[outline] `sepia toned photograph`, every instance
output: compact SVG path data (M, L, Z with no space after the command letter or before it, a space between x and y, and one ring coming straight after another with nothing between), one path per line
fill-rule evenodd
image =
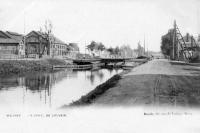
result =
M0 133L136 133L200 133L200 70L200 0L0 0L0 126Z

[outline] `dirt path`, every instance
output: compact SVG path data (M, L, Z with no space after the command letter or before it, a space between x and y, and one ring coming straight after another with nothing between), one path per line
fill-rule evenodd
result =
M145 64L135 68L128 74L124 74L115 87L113 87L108 90L94 101L93 104L96 105L102 104L103 105L129 105L133 106L137 105L162 106L178 106L195 107L200 105L200 67L193 66L187 65L181 62L172 62L167 60L161 59L153 60Z

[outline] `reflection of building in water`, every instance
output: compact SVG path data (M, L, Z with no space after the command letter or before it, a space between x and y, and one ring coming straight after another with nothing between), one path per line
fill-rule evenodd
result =
M24 101L31 91L31 93L33 93L38 94L41 102L47 103L51 104L51 90L53 85L61 81L65 78L70 77L75 77L77 76L77 72L73 72L72 70L65 70L61 71L57 71L52 73L30 73L24 76L25 77L13 76L4 76L0 77L0 90L5 89L9 89L13 87L17 87L16 88L19 86L23 88L23 101Z
M19 86L19 82L18 82L17 78L13 77L7 78L6 76L2 76L1 78L0 76L0 90L3 89L7 89L11 87L15 87Z
M38 74L40 75L35 75L26 77L25 79L25 83L26 89L28 89L34 92L37 91L49 89L51 83L50 80L50 76L48 75Z
M34 92L37 91L45 90L49 90L54 84L69 76L69 75L73 75L72 71L68 70L64 70L66 71L59 71L51 73L45 73L47 74L41 73L33 75L28 75L25 77L25 81L23 86L24 86L28 89ZM21 83L23 82L22 80Z
M25 84L26 90L32 90L30 91L34 93L38 92L40 95L40 101L45 103L46 104L48 103L49 106L51 106L51 90L53 85L61 81L65 78L72 75L74 75L77 73L72 73L72 71L68 70L64 70L66 71L59 71L52 73L44 74L40 74L32 76L27 76L25 79Z
M3 88L9 88L13 87L22 86L26 87L26 89L28 89L34 92L35 91L44 90L49 88L56 83L67 77L76 77L77 75L77 73L76 72L72 72L72 70L64 70L62 71L58 71L51 73L30 73L22 77L17 76L19 75L11 76L0 76L0 87Z

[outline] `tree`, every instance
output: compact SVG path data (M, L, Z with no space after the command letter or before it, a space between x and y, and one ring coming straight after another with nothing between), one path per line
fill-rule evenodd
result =
M41 57L43 56L45 51L47 52L47 55L50 54L50 51L49 51L51 43L53 43L55 41L52 35L52 30L53 26L51 21L50 20L46 20L45 23L44 27L45 29L44 33L43 31L42 33L42 29L40 26L40 34L42 35L38 35L39 47L38 52L39 58L43 58Z
M128 45L122 45L120 48L120 55L125 58L128 57L133 57L134 55L134 50Z
M144 53L144 47L141 46L140 42L138 42L137 50L138 54L138 56L142 56Z
M87 44L87 48L93 55L95 51L95 53L98 52L100 56L100 51L101 53L104 49L105 51L105 47L102 42L98 42L92 41L91 42L88 46Z
M200 35L199 33L197 41L200 42Z
M163 36L162 35L161 42L161 48L160 46L161 50L161 51L164 55L171 56L172 51L173 39L173 30L169 30L169 32Z
M115 51L114 53L114 48L111 47L106 50L111 54L109 55L114 55Z
M118 46L114 49L114 54L117 56L121 55L120 54L120 50Z
M189 42L190 38L191 37L189 33L186 33L186 40L184 41Z
M170 39L168 37L164 36L162 38L161 46L161 50L164 55L170 56L170 52L171 48L169 48L173 45L170 43L172 43Z
M94 41L90 41L92 42L88 45L87 44L87 49L92 53L95 49L97 45L98 44Z
M79 48L77 43L69 43L69 47L71 48L67 48L70 50L77 51L79 51Z
M99 52L101 52L105 50L105 47L101 42L98 44L98 48L97 48Z

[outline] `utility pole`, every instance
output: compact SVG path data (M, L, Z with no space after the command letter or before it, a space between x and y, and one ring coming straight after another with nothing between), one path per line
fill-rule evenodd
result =
M86 41L85 44L85 53L84 57L86 58Z
M147 56L149 56L148 46L148 42L147 45Z
M175 55L176 53L175 49L176 45L175 47L176 43L176 20L174 20L174 25L173 38L173 54L172 52L173 56L172 54L173 58L174 59L175 59Z
M144 56L145 54L145 33L144 35Z
M24 56L26 56L25 50L27 49L25 49L26 45L26 37L25 33L26 35L25 29L26 31L25 25L26 27L25 22L25 11L24 14L24 34L23 41L25 41L21 44L23 45L25 45L21 47L23 48L21 49L23 53ZM23 43L24 43L24 44L23 44Z
M24 13L24 35L25 33L25 11Z

